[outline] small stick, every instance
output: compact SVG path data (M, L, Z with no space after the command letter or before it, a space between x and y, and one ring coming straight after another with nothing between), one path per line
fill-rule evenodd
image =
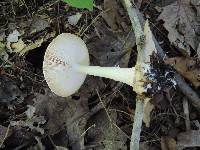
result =
M134 119L134 123L132 131L131 140L130 146L130 150L139 150L140 135L141 131L142 122L144 111L144 102L140 100L136 100L136 106Z
M183 100L183 108L185 116L185 121L186 129L187 131L191 130L190 122L189 113L188 99L184 97Z
M133 87L133 88L138 95L137 94L136 103L136 107L134 121L131 138L130 146L130 150L139 150L140 136L142 124L143 117L144 111L144 102L147 98L143 95L144 89L144 83L140 82L142 81L146 81L145 73L145 69L148 67L145 62L148 62L150 58L149 57L148 52L145 51L145 46L144 41L145 39L143 29L140 23L139 18L137 14L137 11L136 6L131 4L130 0L125 0L123 1L128 13L130 19L132 24L132 27L134 31L136 39L137 51L138 51L135 73L135 81L136 81Z
M0 145L0 148L2 148L4 142L8 136L9 135L10 127L10 123L7 128L6 134L5 135Z

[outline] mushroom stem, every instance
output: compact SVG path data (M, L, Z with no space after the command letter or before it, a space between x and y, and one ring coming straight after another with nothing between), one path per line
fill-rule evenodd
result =
M103 77L115 80L115 81L119 81L127 84L131 86L133 86L134 81L135 77L135 68L128 68L112 67L108 67L92 66L77 65L73 68L75 68L75 70L81 73L82 73L95 76Z

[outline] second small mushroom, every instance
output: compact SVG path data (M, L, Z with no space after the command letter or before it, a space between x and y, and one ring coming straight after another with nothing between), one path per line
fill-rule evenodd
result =
M87 47L83 40L79 37L73 34L67 33L62 33L55 38L49 45L47 49L44 57L43 68L43 73L46 81L51 90L56 94L60 96L65 97L69 96L77 91L83 83L85 79L87 74L90 75L108 78L125 83L132 87L135 79L135 67L129 68L111 67L89 66L89 56Z

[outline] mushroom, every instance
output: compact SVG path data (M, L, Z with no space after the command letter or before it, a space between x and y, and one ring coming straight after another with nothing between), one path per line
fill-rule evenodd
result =
M85 79L87 74L90 75L108 78L125 83L131 86L133 85L135 77L135 68L106 67L94 66L89 66L89 56L87 47L83 40L79 37L73 34L67 33L62 33L55 38L49 45L45 53L43 64L43 73L46 81L50 89L56 94L60 96L65 97L69 96L76 92L82 85Z

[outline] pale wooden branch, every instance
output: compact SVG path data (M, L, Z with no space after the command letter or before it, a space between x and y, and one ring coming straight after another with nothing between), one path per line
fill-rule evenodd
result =
M130 150L139 150L140 136L142 124L142 122L144 111L144 103L143 101L139 99L139 101L137 98L136 103L136 107L135 111L134 122L132 132L130 146Z
M191 129L190 123L189 110L188 99L185 97L183 99L183 109L185 117L185 119L186 131L192 130Z
M144 35L143 28L140 23L137 13L137 9L135 9L135 6L131 4L130 0L125 0L123 1L128 13L130 19L132 24L132 27L134 31L136 39L137 50L138 52L136 65L135 78L135 83L133 86L136 93L138 94L136 100L136 107L134 121L132 132L130 147L130 150L139 150L140 134L141 132L142 122L144 111L144 105L145 97L143 96L144 88L144 82L140 82L146 80L145 77L145 72L143 68L145 68L146 57L144 45Z

